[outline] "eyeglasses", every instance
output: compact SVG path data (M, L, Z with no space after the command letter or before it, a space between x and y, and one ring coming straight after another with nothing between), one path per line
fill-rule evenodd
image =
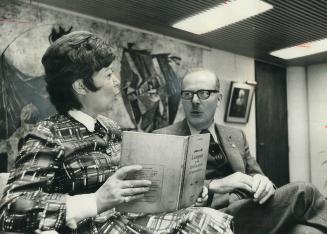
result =
M198 91L183 90L182 92L181 90L181 95L182 99L187 100L192 100L193 98L195 93L196 93L199 99L204 100L208 99L210 97L211 93L217 93L220 91L214 90L196 90Z

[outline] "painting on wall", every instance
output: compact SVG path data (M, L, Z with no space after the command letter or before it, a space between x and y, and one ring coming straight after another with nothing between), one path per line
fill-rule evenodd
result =
M0 48L1 52L0 75L0 118L0 161L5 162L3 155L9 154L8 164L12 163L17 154L18 139L38 121L56 113L55 109L49 100L44 77L44 71L41 61L43 55L50 44L49 37L54 26L58 31L60 24L64 30L69 30L72 26L72 31L82 30L94 33L105 39L113 46L117 59L112 66L117 77L121 82L121 95L118 95L112 104L112 109L102 114L114 120L125 130L149 131L166 126L182 118L180 99L180 79L190 67L198 67L202 66L203 49L182 43L173 39L112 24L107 21L100 21L88 18L37 6L29 3L18 3L7 0L0 3L3 16L7 20L0 24ZM0 171L6 171L3 167Z
M226 108L225 117L225 122L240 123L247 123L249 118L250 111L253 97L255 86L253 85L243 83L235 82L231 82L230 90L229 93L228 104Z
M176 115L180 97L180 82L171 64L181 59L168 53L160 53L156 54L149 52L151 51L134 49L130 44L129 47L122 49L122 55L117 56L121 59L119 66L120 72L122 101L126 109L126 115L119 118L130 118L134 126L121 126L126 129L135 129L148 132L172 123ZM0 128L0 139L5 139L11 136L17 128L21 126L21 112L24 108L36 113L38 117L35 121L48 117L56 112L49 100L44 79L43 68L41 62L41 58L49 44L48 38L53 31L53 25L38 25L22 33L11 41L2 53L0 66L1 78L0 80L2 89L1 93L0 110L1 119ZM41 49L36 51L33 47L29 47L26 39L34 38L34 35L40 35L36 40ZM70 31L72 26L66 26ZM61 26L57 30L64 30ZM112 105L122 107L115 103Z
M67 33L72 30L72 26L66 27L53 28L53 25L42 25L33 27L14 38L5 48L1 55L0 74L1 90L0 113L1 117L0 130L0 139L2 139L0 146L0 153L5 152L13 156L18 154L18 140L35 125L38 121L56 113L55 109L51 103L48 94L46 90L45 77L41 62L41 58L51 42L52 34L56 31L62 31L68 28ZM126 113L119 118L130 118L134 125L129 128L122 126L125 129L130 129L148 132L168 125L172 123L176 115L180 97L180 82L170 63L180 59L175 57L172 59L169 53L153 54L146 50L137 50L130 45L122 50L123 54L117 57L120 57L121 97L126 109ZM29 47L27 38L35 38L34 34L40 36L36 39L42 49L37 51L33 50L33 47ZM8 157L8 168L12 167L14 157ZM113 103L113 106L119 106L119 103ZM119 102L117 99L113 102Z
M141 50L133 49L133 45L131 43L128 48L124 48L122 57L120 74L121 80L121 91L125 106L134 125L136 130L141 131L150 132L154 130L168 125L173 123L177 112L180 99L180 82L170 64L176 60L171 59L168 53L162 54L152 54L146 50Z
M20 34L9 43L1 54L0 74L1 74L0 80L2 89L1 91L0 112L1 117L0 132L0 138L2 139L10 137L14 133L17 128L22 126L26 122L30 123L35 122L39 119L44 118L56 112L49 100L45 85L44 74L42 65L40 61L43 54L49 44L48 37L51 32L53 25L41 25L29 29ZM45 35L42 37L35 38L35 44L36 42L41 50L34 50L34 47L29 46L28 39L34 35Z
M9 170L13 166L16 155L18 155L19 143L19 139L29 132L38 121L55 113L55 109L49 99L45 84L44 73L41 61L42 56L49 44L48 38L51 33L53 25L46 24L29 28L16 36L9 42L1 53L0 74L0 81L1 87L0 98L0 115L1 119L0 126L0 158L3 163L1 171ZM30 38L34 38L34 42L38 45L39 50L35 50L34 46L29 46ZM44 35L36 37L34 35Z

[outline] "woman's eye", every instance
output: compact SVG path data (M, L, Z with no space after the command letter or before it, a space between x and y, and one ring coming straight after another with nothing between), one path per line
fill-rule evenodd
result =
M111 72L107 74L107 78L110 79L111 78L113 73Z
M110 67L108 70L107 68L107 75L108 79L110 79L113 73L113 71Z

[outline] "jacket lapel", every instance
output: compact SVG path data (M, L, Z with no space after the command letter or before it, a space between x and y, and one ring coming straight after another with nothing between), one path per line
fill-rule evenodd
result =
M234 172L238 172L237 171L245 173L245 168L244 163L242 157L234 140L232 135L225 128L216 124L216 125L221 142L222 146L224 149L227 157Z

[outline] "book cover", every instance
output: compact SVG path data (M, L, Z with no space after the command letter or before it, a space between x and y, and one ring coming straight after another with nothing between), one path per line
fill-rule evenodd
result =
M143 170L132 175L128 179L147 179L153 181L150 189L143 198L117 207L117 210L123 212L137 212L154 213L171 211L190 206L195 203L202 190L205 174L210 136L209 134L201 134L189 136L181 136L133 132L123 132L122 149L120 164L125 165L138 164L143 166Z

